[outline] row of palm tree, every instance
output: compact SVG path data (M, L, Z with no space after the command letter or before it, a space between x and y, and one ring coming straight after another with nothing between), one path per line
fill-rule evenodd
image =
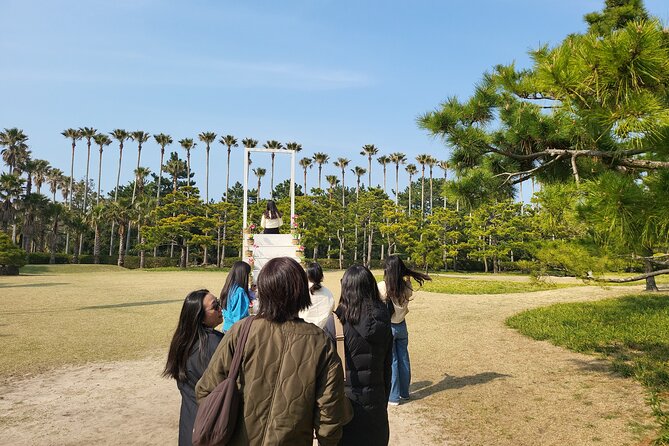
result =
M53 202L56 202L56 193L59 188L63 196L63 202L70 211L73 206L73 189L78 186L74 173L74 160L77 142L85 139L87 150L86 167L83 184L78 190L83 192L83 205L80 201L76 210L84 218L90 210L89 195L94 192L89 188L91 144L98 146L99 153L95 205L100 204L101 190L101 177L104 148L116 141L119 149L118 168L113 197L114 204L118 201L124 144L130 140L137 144L137 160L132 190L131 206L135 205L138 191L151 171L140 166L143 145L151 139L151 135L143 131L128 132L122 129L115 129L108 134L102 133L91 127L63 130L62 135L71 141L71 158L70 175L66 177L61 170L51 167L46 160L31 160L26 135L19 129L6 129L0 133L0 144L3 148L2 156L12 175L27 172L26 194L30 194L33 182L39 195L44 182L49 184ZM172 190L177 191L177 173L184 170L184 162L175 155L165 163L165 149L175 142L170 135L162 133L152 136L160 148L160 160L157 184L162 184L162 175L167 172L172 178ZM425 213L425 170L429 167L430 191L429 209L432 209L432 189L433 167L438 166L444 169L444 176L448 167L447 163L438 161L430 155L420 155L415 159L422 167L421 196L421 214ZM395 163L395 203L398 204L399 188L399 168L407 162L406 154L397 152L389 155L380 155L376 159L383 168L383 189L387 194L387 166ZM367 186L371 185L372 171L372 161L379 151L373 144L362 146L360 154L367 157L368 167L355 166L350 170L356 177L356 198L362 186L362 179L367 173ZM311 157L302 158L299 163L304 170L304 190L307 191L307 171L314 165L318 165L318 189L322 189L322 169L329 161L329 154L318 152ZM205 182L205 200L209 203L209 151L218 136L213 132L203 132L198 135L198 140L203 143L206 149ZM232 148L238 146L237 139L231 135L224 135L217 141L227 148L227 165L225 202L229 196L230 159ZM191 137L177 141L186 153L185 167L187 171L186 180L189 186L192 178L190 153L197 144ZM346 171L352 162L348 158L340 157L332 163L337 167L341 175L342 205L346 206ZM294 141L284 145L276 140L268 140L262 147L269 149L300 152L303 147ZM261 195L261 180L267 173L265 169L259 167L252 170L257 178L257 197ZM123 232L125 251L130 248L131 221L127 221ZM116 220L111 219L109 255L113 253ZM339 182L336 175L326 175L330 195ZM415 164L407 164L406 169L411 184L417 171ZM256 148L259 142L251 138L242 139L243 147ZM82 252L83 231L75 231L79 235L74 252ZM274 153L272 153L272 164L270 190L274 192ZM161 187L156 187L156 199L151 201L155 207L160 201ZM68 230L65 241L65 249L69 253L70 235ZM411 188L409 188L409 213L412 207ZM12 189L3 185L3 191ZM93 229L98 233L97 222Z

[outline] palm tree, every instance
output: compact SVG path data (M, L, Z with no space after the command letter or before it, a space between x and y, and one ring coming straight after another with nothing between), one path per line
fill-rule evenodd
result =
M245 139L241 141L245 148L249 148L249 149L257 147L258 143L258 141L254 139L250 138L245 138ZM248 167L252 164L250 151L247 158L248 160ZM228 191L230 189L226 189L226 201L227 203L227 199ZM248 185L248 176L249 172L247 170L247 176L246 181Z
M71 193L73 189L74 171L74 160L76 144L77 140L81 139L81 132L77 129L70 128L60 133L65 137L71 139L72 148L71 163L71 170L69 180L70 182L68 187L69 195L68 209L71 209L73 193ZM65 253L67 254L69 251L69 230L66 234L66 240Z
M228 201L229 182L230 172L230 161L231 151L232 147L238 147L238 143L236 138L232 135L226 135L220 139L219 142L227 147L227 162L226 167L227 171L226 176L226 184L225 201ZM257 145L257 141L249 139L244 139L243 142L245 145L245 147L254 147ZM250 143L254 141L256 143L252 146L247 146L246 143Z
M296 142L287 142L285 148L287 149L285 150L290 150L295 152L298 153L302 150L302 145Z
M110 220L118 226L119 243L119 247L117 265L123 268L125 259L125 248L124 243L126 238L125 234L126 226L129 222L131 213L130 207L117 201L114 201L106 206L104 213L106 220Z
M443 160L438 162L438 166L443 170L444 174L444 185L446 184L447 176L447 170L449 169L449 165L448 161ZM444 196L443 205L444 210L446 207L446 199Z
M37 190L37 194L41 194L41 188L42 184L46 181L48 173L51 168L49 162L46 160L38 159L34 160L33 173L33 181L35 185Z
M82 138L86 139L87 145L87 152L86 173L84 182L85 186L84 191L84 195L83 212L86 213L87 209L87 203L89 180L90 151L91 144L91 140L97 133L97 129L90 127L84 127L79 129Z
M101 188L101 173L103 153L104 146L110 145L112 141L106 134L96 134L93 138L95 142L99 147L99 162L98 171L97 188L96 205L99 204Z
M361 182L361 176L365 174L367 172L364 168L359 166L355 166L353 170L352 168L351 171L355 174L357 178L356 189L356 199L360 198L359 197L359 193Z
M307 193L307 169L309 169L313 167L313 160L310 158L304 157L299 161L299 165L303 168L304 174L304 190L305 196Z
M272 152L271 155L271 165L270 180L271 196L274 197L274 175L275 157L276 153ZM272 149L276 150L279 149L283 149L283 145L279 142L275 140L269 140L262 146L266 149Z
M376 155L379 149L372 144L367 144L362 147L360 154L368 157L368 188L371 188L372 184L371 185L372 163L372 156Z
M205 203L209 203L209 194L208 190L209 176L209 157L210 147L211 143L216 140L216 133L212 132L203 132L198 135L198 139L204 143L205 143L206 159L206 163L205 178L206 176L205 185Z
M116 182L115 190L114 195L114 202L116 203L118 199L118 193L120 178L122 163L122 156L124 144L124 140L130 139L130 133L125 130L121 129L116 129L109 133L112 138L118 141L119 145L119 158ZM114 231L115 221L114 219L111 219L112 222L110 236L110 240L109 255L111 256L113 252Z
M385 155L382 155L377 158L377 162L382 165L383 169L383 187L384 193L387 193L386 182L387 166L391 161L390 157Z
M408 164L405 168L409 176L409 189L408 202L409 200L408 209L408 213L409 217L411 215L412 203L412 190L413 186L412 181L413 175L414 175L418 172L417 167L413 164Z
M16 244L17 237L17 229L15 219L17 206L16 202L22 194L25 180L16 175L11 173L0 175L0 195L1 209L3 217L0 221L2 222L3 230L7 230L8 221L12 221L12 242Z
M179 143L186 152L186 158L187 180L187 185L190 186L190 178L191 174L190 165L190 152L196 145L192 138L186 138L179 140Z
M164 169L167 174L171 176L172 180L173 189L173 193L177 191L178 179L180 174L186 167L184 161L178 158L178 156L172 156L165 165ZM177 154L174 151L173 153L175 155Z
M321 152L318 152L314 154L312 158L313 158L314 162L318 164L318 188L321 189L321 179L322 167L323 165L328 163L329 159L329 155L325 153Z
M52 201L56 204L56 193L62 183L64 174L61 169L54 168L50 168L47 174L47 181L49 182L50 190L52 194Z
M258 183L257 181L257 193L256 202L260 202L261 188L261 179L266 173L266 169L258 167L259 168L253 169L253 173L257 176Z
M416 160L421 166L421 216L424 216L424 203L425 205L424 196L425 169L426 164L428 163L431 157L429 154L421 154L416 156Z
M426 164L428 165L429 169L429 174L430 196L430 213L432 216L433 212L433 168L437 165L438 161L437 159L431 156L429 156L429 157Z
M143 143L147 142L151 137L149 133L139 130L137 131L131 132L130 136L138 145L138 150L137 165L136 169L140 169L141 153ZM128 226L126 234L126 244L125 249L127 254L129 250L130 242L131 222L132 221L128 220ZM131 207L134 206L138 186L137 181L136 175L133 187L133 192L131 202Z
M29 152L27 142L28 138L23 131L17 128L5 128L4 131L0 132L0 146L4 147L1 152L3 160L9 168L9 173L17 175L16 167L21 160L26 158Z
M140 168L141 155L142 145L150 139L150 135L146 132L139 130L141 131L137 131L131 132L130 136L134 141L138 143L138 154L136 170ZM136 195L137 183L137 178L135 178L135 182L133 187L132 204L134 204L135 199Z
M74 160L76 144L76 141L82 139L81 131L77 129L70 128L60 133L65 137L71 139L71 149L72 147L71 163L70 182L68 188L71 192L73 187L74 171ZM68 204L68 209L72 208L71 207L72 194L70 194L70 198ZM66 251L67 253L67 246Z
M399 185L399 168L400 164L404 164L406 161L406 155L400 152L394 152L389 157L391 162L395 164L396 174L395 202L396 207L398 205Z
M165 148L173 143L173 140L170 135L161 133L154 136L155 141L161 147L160 156L160 162L158 182L157 188L156 199L156 203L159 204L161 190L162 178L164 160Z
M350 162L350 160L346 158L340 157L333 164L341 169L341 173L342 193L342 206L344 209L345 205L345 171Z
M326 181L329 185L328 192L329 198L332 199L333 190L336 186L339 181L336 175L326 175Z
M99 265L100 261L100 223L106 219L105 208L104 204L100 206L99 202L94 205L87 214L86 219L89 224L93 226L94 230L94 245L93 249L94 263Z

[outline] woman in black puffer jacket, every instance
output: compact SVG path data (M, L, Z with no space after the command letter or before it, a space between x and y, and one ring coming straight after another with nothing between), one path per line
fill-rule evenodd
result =
M365 266L354 265L347 270L342 279L340 301L335 313L342 323L344 328L346 365L346 395L350 399L354 412L353 420L344 427L344 432L339 444L348 446L361 445L366 446L387 445L389 440L389 429L387 407L391 383L392 339L389 309L380 299L378 288L372 274ZM335 342L335 328L333 316L326 323L325 331Z

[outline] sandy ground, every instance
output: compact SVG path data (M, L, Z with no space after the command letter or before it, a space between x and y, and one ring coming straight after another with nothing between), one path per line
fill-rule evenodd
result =
M654 435L655 423L645 402L645 390L634 381L612 375L603 361L526 338L503 325L505 318L523 309L559 302L598 299L637 291L637 287L612 288L580 287L524 294L466 296L418 293L408 317L413 374L412 402L389 408L392 445L624 445L643 444ZM160 445L176 443L180 397L174 383L159 376L164 357L154 355L143 360L93 364L59 369L47 374L15 381L0 388L0 445L48 445L119 444Z

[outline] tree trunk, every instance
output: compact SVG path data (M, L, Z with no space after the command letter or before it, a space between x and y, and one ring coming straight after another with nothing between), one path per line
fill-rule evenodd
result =
M125 245L124 247L125 239L125 225L121 224L119 226L119 249L118 254L117 265L124 268L125 258Z
M484 255L483 259L484 267L484 272L487 273L489 272L487 260L487 259Z
M79 263L80 245L77 243L73 243L73 254L72 263L77 264Z
M140 252L139 267L141 269L143 269L145 266L145 250L142 249ZM144 237L142 237L141 241L142 245L145 241Z
M646 286L645 291L651 291L655 292L659 291L655 280L655 276L646 277ZM653 273L653 267L652 263L648 260L644 258L644 273Z
M54 218L54 222L52 228L52 234L50 246L50 257L49 264L55 264L55 258L57 246L58 228L58 223L59 217L57 214Z
M94 233L95 234L94 241L94 264L99 264L100 262L100 232L98 223L95 224Z
M369 230L367 248L367 260L366 265L369 269L371 266L372 252L373 242L373 238L374 230L370 226Z
M187 253L185 244L180 246L181 253L180 256L180 265L179 263L180 268L185 269L187 265Z

